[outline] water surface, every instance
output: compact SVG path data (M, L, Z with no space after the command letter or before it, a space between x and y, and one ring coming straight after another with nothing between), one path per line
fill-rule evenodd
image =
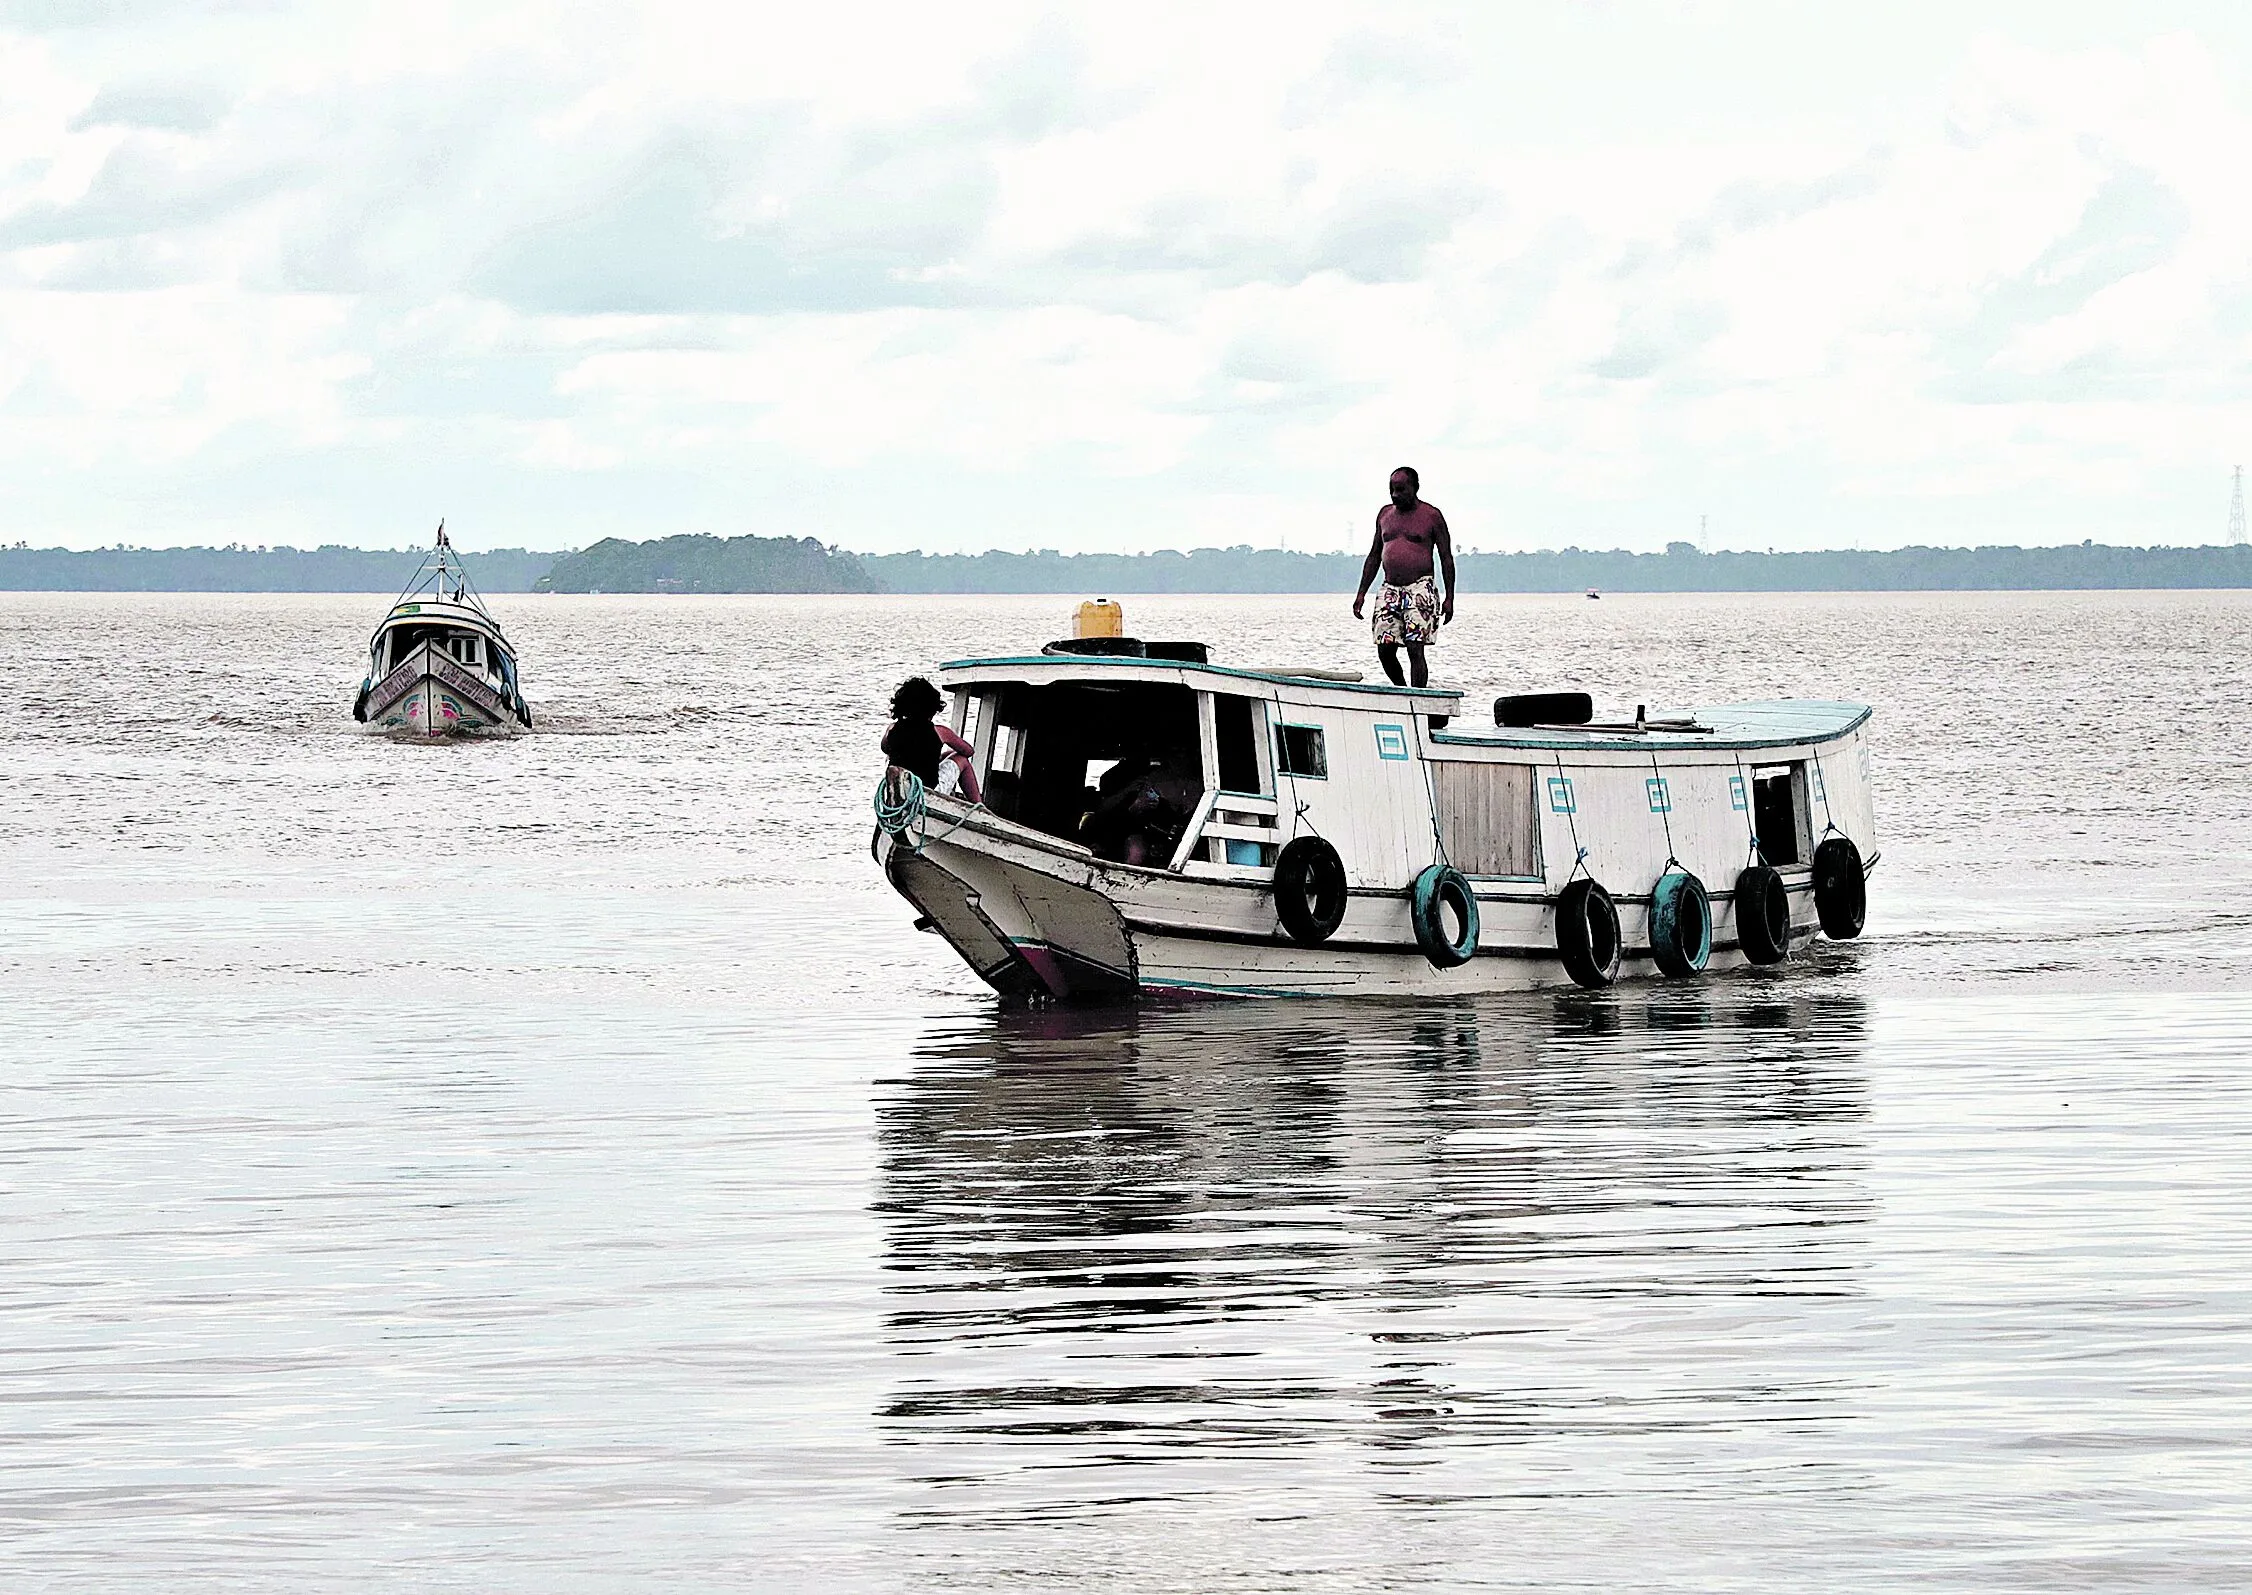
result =
M910 667L1046 636L1069 607L1053 599L498 599L543 730L504 745L418 747L362 735L347 714L380 598L0 594L0 1397L0 1566L20 1589L1043 1589L1098 1580L1118 1590L2240 1588L2252 1581L2252 1201L2246 1197L2252 773L2230 723L2252 688L2246 594L1472 598L1438 659L1478 693L1579 685L1621 705L1790 694L1862 697L1878 708L1881 863L1864 941L1695 985L1427 1005L1290 1003L1002 1013L874 875L865 853L883 692ZM1360 663L1341 600L1129 599L1137 632L1205 637L1236 662Z

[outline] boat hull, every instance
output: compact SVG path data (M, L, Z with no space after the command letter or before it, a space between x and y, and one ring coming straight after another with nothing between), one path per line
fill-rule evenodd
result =
M920 848L879 831L873 849L891 884L986 983L1005 996L1078 1000L1116 999L1140 994L1243 997L1482 994L1572 985L1556 950L1554 901L1545 894L1479 887L1480 944L1476 955L1460 967L1438 968L1414 941L1408 893L1353 892L1339 932L1317 946L1290 941L1276 918L1270 891L1043 853L1037 843L997 836L975 823ZM1649 953L1648 900L1618 901L1626 948L1621 979L1657 974ZM1743 966L1732 893L1714 893L1712 971ZM1782 869L1789 898L1794 945L1819 934L1810 868Z
M417 651L369 689L364 705L365 723L371 730L435 738L453 736L506 735L528 728L493 686L427 647Z

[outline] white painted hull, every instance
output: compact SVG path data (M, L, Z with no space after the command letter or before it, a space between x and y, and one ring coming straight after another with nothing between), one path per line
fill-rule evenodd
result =
M1228 996L1465 995L1571 985L1557 954L1553 897L1540 885L1479 889L1480 946L1470 962L1450 969L1433 966L1414 941L1407 892L1354 891L1339 931L1316 947L1291 942L1276 917L1271 893L1252 883L1222 882L1104 862L981 813L947 835L969 810L957 801L932 798L930 835L921 852L879 832L874 851L893 883L987 982L1006 995L1093 998L1143 993ZM1620 978L1656 974L1647 954L1649 902L1617 899L1627 951ZM1733 897L1714 892L1712 969L1740 966ZM1791 899L1794 942L1819 932L1807 866L1781 869Z
M370 690L365 705L365 725L374 731L437 738L459 735L508 735L528 728L490 682L426 647L420 648Z

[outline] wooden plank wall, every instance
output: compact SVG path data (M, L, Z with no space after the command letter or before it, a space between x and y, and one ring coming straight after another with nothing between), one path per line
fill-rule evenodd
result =
M1442 834L1449 859L1463 873L1473 876L1539 877L1542 873L1537 815L1534 806L1534 770L1529 765L1435 760L1430 764Z

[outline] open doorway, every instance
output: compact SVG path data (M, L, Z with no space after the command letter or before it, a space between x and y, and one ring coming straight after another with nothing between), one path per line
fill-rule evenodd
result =
M1045 685L1008 684L992 703L995 728L984 779L985 804L995 813L1041 832L1085 845L1102 857L1124 862L1162 865L1169 861L1205 787L1194 691L1182 685L1143 682L1070 682Z
M1806 818L1804 763L1756 767L1752 772L1753 828L1763 860L1771 866L1800 863L1807 855L1810 843Z

